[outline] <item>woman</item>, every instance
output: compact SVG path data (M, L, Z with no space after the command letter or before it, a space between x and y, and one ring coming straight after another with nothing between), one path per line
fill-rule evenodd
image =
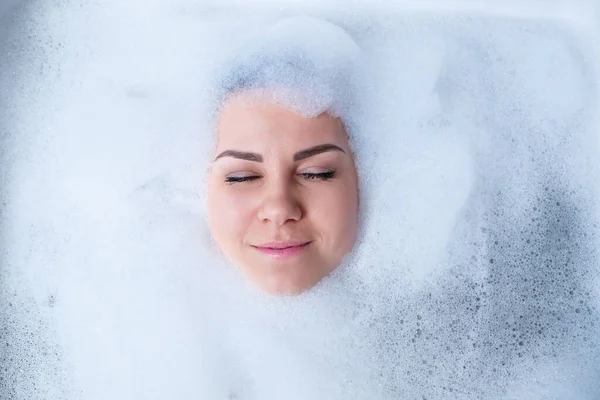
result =
M219 102L215 144L208 187L208 209L212 234L222 253L265 292L275 294L298 294L311 288L340 265L355 244L358 226L358 177L346 127L346 118L352 109L350 99L358 48L349 35L335 25L307 18L297 18L277 24L262 41L255 51L245 54L236 62L232 74L222 81L218 94ZM317 41L328 37L328 42ZM293 34L301 29L302 35Z

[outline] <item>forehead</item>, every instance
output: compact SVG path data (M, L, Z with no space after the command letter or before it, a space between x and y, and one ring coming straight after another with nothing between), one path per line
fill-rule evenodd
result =
M345 137L342 121L325 112L314 118L307 118L295 112L278 105L259 95L253 94L237 94L227 99L218 118L217 147L239 148L243 146L256 148L284 143L301 146L308 146L325 142L343 144Z

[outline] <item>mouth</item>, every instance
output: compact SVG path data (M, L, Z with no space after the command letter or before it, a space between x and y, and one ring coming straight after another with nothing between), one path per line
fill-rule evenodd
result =
M293 257L299 255L309 246L311 242L279 242L277 243L267 243L257 246L252 246L261 252L273 258L286 258Z

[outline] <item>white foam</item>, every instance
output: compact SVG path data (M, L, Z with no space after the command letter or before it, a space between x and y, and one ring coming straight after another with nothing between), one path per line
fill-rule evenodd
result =
M597 208L598 154L597 130L591 115L597 103L590 47L542 21L487 19L472 5L473 18L462 19L441 3L426 2L421 11L448 9L447 16L393 12L415 8L356 2L344 8L332 0L320 11L310 2L255 2L250 6L154 0L80 5L70 1L34 14L36 37L45 37L37 68L21 78L29 97L16 99L21 111L11 122L16 158L7 195L4 254L9 285L36 300L28 309L37 311L49 328L37 334L47 342L61 345L57 364L66 370L58 379L47 373L38 378L58 398L106 399L225 398L290 399L337 398L507 398L540 395L549 380L572 398L593 398L598 342L593 335L598 309ZM269 42L275 58L288 44L328 71L361 59L365 80L353 109L354 138L360 177L362 218L360 242L349 261L312 291L296 298L272 298L261 295L215 253L202 213L204 171L212 141L212 74L248 37ZM17 369L50 362L39 353L31 360L15 349ZM298 9L331 22L298 19L272 26ZM337 96L327 93L309 114L330 106ZM20 398L35 398L34 389L23 387ZM315 86L317 91L335 86L326 79ZM24 309L18 318L32 321ZM327 49L343 44L332 56Z

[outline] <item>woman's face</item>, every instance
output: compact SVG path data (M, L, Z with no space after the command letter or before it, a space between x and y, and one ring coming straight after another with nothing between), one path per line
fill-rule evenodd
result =
M305 118L298 114L258 98L249 101L252 93L242 93L230 97L224 106L219 117L216 151L210 173L208 195L210 223L213 237L225 255L265 292L273 294L298 294L312 287L337 267L352 248L357 235L358 203L357 173L345 130L341 120L324 113L315 118Z

